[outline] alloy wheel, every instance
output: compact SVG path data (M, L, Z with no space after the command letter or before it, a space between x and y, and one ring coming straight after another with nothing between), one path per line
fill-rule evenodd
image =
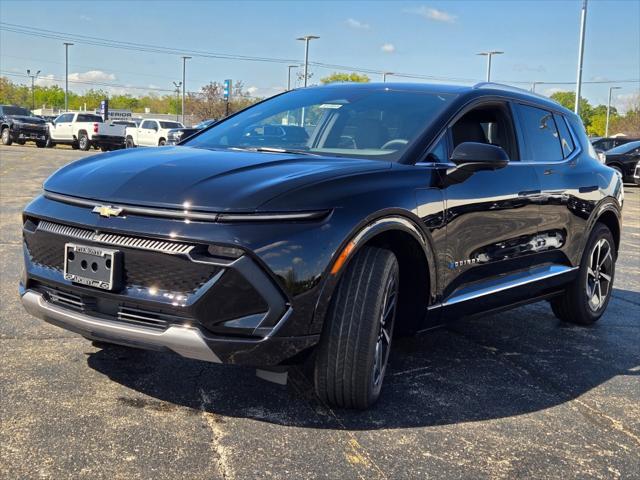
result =
M604 305L612 285L613 269L613 257L610 243L606 238L602 238L595 244L590 256L590 262L587 270L586 289L589 307L592 311L596 312Z
M378 326L378 334L376 342L374 356L373 383L375 387L380 387L384 375L390 350L397 300L397 280L395 276L391 276L388 281L384 292L383 301Z

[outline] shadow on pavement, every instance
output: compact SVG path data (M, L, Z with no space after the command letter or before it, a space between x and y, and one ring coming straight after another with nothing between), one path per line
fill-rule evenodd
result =
M557 322L546 302L475 320L462 320L445 328L395 342L382 396L375 408L365 412L330 409L318 402L313 393L312 384L297 370L292 373L287 388L256 379L253 369L217 365L183 359L174 355L112 346L88 355L89 366L128 388L154 398L150 400L140 396L120 397L119 401L134 408L165 408L186 407L215 414L218 421L225 423L225 417L248 418L287 426L361 430L417 427L452 424L515 416L555 406L583 394L616 376L640 374L640 337L640 293L616 289L608 312L597 325L586 329Z

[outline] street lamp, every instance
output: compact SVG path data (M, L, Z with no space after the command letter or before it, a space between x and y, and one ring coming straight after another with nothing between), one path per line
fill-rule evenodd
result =
M183 63L182 76L182 80L181 84L183 85L182 94L182 103L181 107L182 119L183 126L185 122L185 103L186 81L186 60L193 58L189 56L182 56Z
M65 98L65 112L69 111L68 110L68 47L74 45L73 43L68 42L64 42L65 50L65 95L64 100Z
M584 52L586 22L587 10L587 0L583 0L581 12L581 20L580 35L578 57L577 77L576 84L576 92L574 108L574 113L579 116L580 110L580 101L582 80L582 76Z
M609 86L608 102L607 107L606 122L605 133L605 137L608 137L609 130L610 112L611 105L612 91L613 90L621 89L621 87L615 86L611 86L610 88Z
M291 90L291 70L294 68L298 68L298 65L288 65L288 76L287 87L287 91Z
M305 51L304 74L304 87L308 86L307 85L308 75L308 56L309 44L310 40L319 39L319 36L309 35L297 38L297 40L305 42Z
M395 74L392 72L384 72L382 73L383 77L383 83L386 83L387 76Z
M486 81L490 83L491 72L491 68L492 56L495 55L504 54L504 52L502 51L488 51L484 52L481 52L476 55L482 56L486 56L487 58L487 66Z
M181 86L184 84L181 82L176 83L174 80L173 82L172 82L176 89L176 121L180 120L179 119L179 115L177 110L177 106L179 102L180 92Z
M35 80L39 75L42 72L39 70L34 74L32 76L30 69L27 69L27 76L31 78L32 102L32 110L36 109L35 108L35 93L34 86Z

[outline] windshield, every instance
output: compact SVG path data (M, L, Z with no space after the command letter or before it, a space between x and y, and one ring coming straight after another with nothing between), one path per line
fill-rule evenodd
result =
M165 129L184 128L184 126L180 123L176 122L164 121L159 121L161 128Z
M608 154L625 154L629 152L630 152L636 148L640 147L640 141L632 141L634 142L629 142L611 149L606 152Z
M338 156L397 160L409 144L413 142L433 119L456 95L395 90L384 88L370 89L343 87L325 87L293 91L273 98L248 109L212 127L208 130L186 142L188 146L205 148L274 150L291 151Z
M32 116L31 112L27 109L15 106L4 106L3 105L2 110L5 115L11 115L28 116Z

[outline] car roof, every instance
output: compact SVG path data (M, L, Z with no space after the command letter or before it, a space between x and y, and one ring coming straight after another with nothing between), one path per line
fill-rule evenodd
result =
M380 83L374 82L370 83L344 82L306 88L345 88L354 89L371 90L371 91L383 89L410 91L426 93L447 93L467 97L469 100L486 96L500 96L537 104L555 111L561 112L566 115L576 115L571 111L550 98L517 87L489 82L481 82L472 86L445 84L392 82Z

